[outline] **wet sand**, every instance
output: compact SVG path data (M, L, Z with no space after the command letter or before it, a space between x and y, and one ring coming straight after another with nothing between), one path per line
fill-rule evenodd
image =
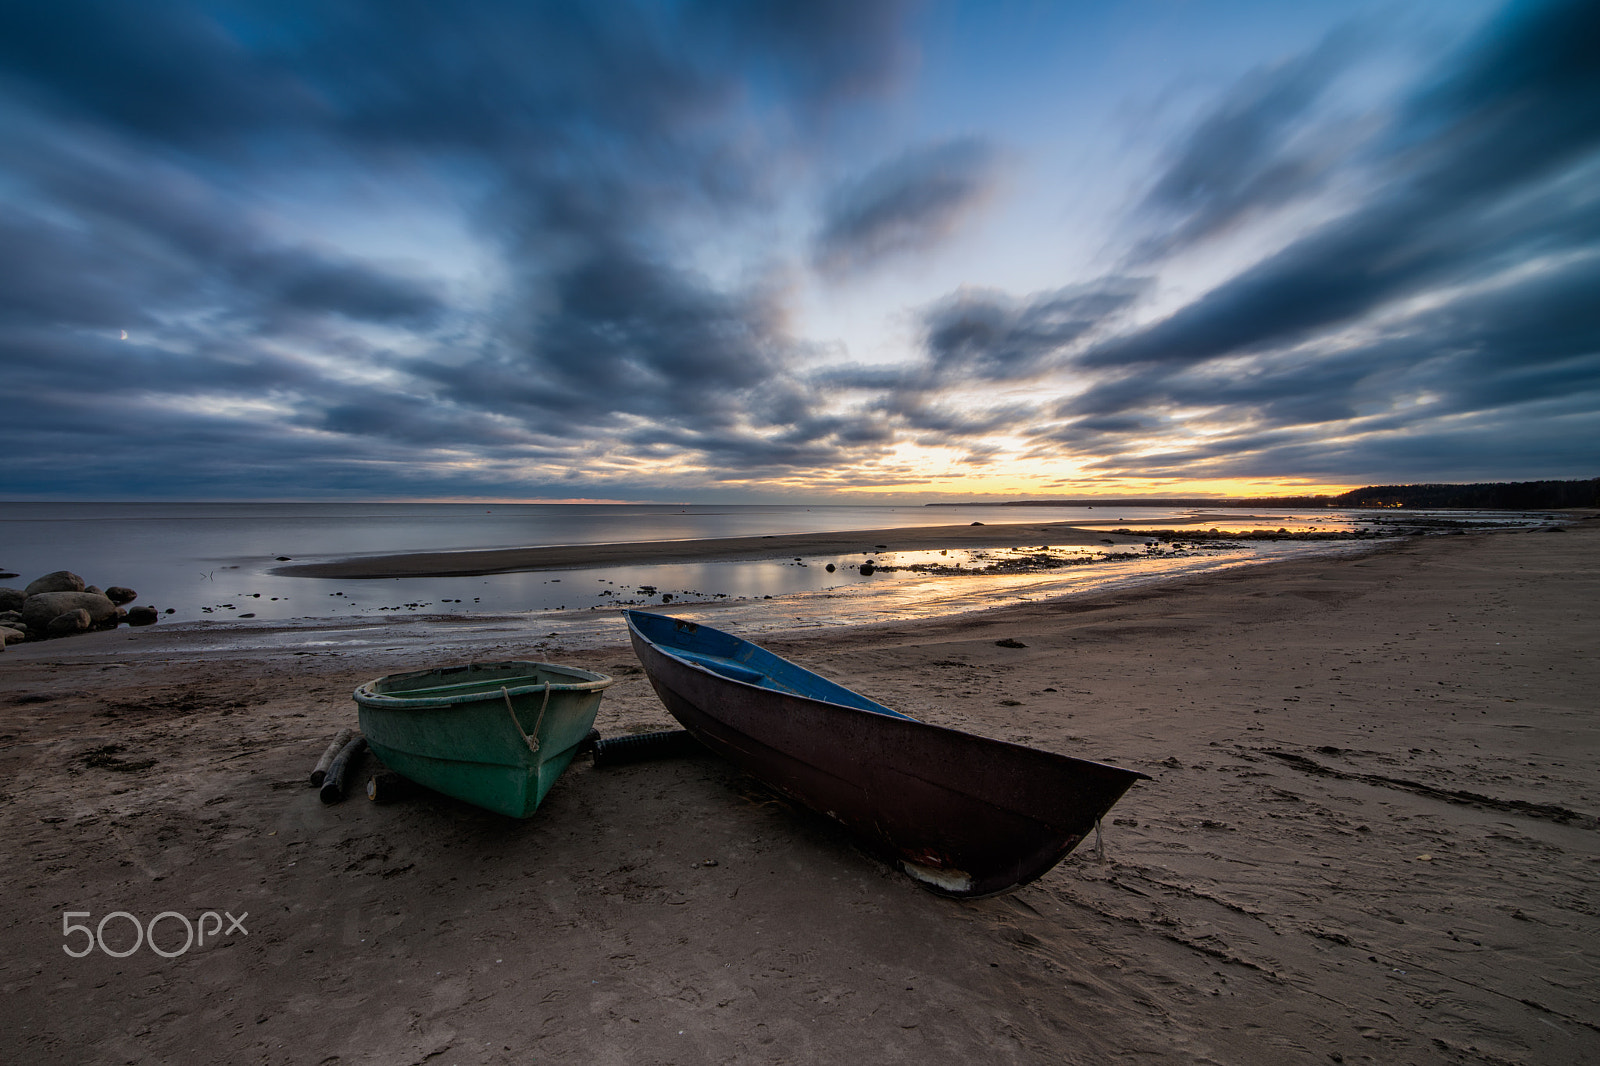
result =
M423 663L383 647L314 654L217 653L138 630L11 648L0 659L0 829L9 861L0 871L7 949L0 964L0 1061L15 1062L522 1063L912 1062L1095 1063L1578 1063L1600 1061L1592 991L1600 982L1600 918L1591 897L1600 866L1600 764L1593 694L1600 690L1600 521L1584 519L1562 532L1415 538L1372 553L1274 563L1113 595L1074 597L931 621L842 628L765 640L769 647L927 721L1151 772L1113 811L1103 861L1087 846L1036 883L988 901L938 899L710 756L604 770L576 763L534 819L517 824L434 795L390 806L321 803L304 779L328 737L355 718L350 689L379 674ZM67 957L62 912L198 915L207 910L242 915L248 934L220 935L180 956ZM616 674L597 723L609 734L671 725L622 641L567 651L561 660ZM516 633L496 631L473 649L485 658L515 655ZM105 928L116 945L133 939L120 917ZM177 948L182 932L169 919L161 944Z

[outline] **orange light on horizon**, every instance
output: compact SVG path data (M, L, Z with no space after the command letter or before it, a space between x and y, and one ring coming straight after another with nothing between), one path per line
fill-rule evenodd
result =
M1337 496L1362 485L1291 479L1232 479L1180 480L1119 478L1105 479L1053 479L1046 483L1041 479L997 476L993 477L902 479L891 485L858 485L837 489L840 496L882 495L914 495L920 497L971 498L975 497L1036 498L1162 498L1191 497L1240 498L1292 496Z

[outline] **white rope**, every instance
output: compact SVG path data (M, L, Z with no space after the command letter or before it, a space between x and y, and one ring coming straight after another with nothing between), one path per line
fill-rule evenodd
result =
M523 731L514 709L507 686L502 686L502 693L513 724L531 752L537 753L541 748L537 737L550 697L550 682L543 685L544 693L542 704L532 735Z

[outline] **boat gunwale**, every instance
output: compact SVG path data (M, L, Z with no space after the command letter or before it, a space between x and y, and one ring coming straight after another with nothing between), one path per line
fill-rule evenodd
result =
M866 707L829 700L804 692L747 681L718 671L696 659L705 653L690 652L680 655L672 645L663 644L653 639L632 620L634 615L675 621L681 621L671 616L630 609L625 612L629 628L653 649L677 662L723 682L737 684L763 693L784 695L850 711L925 725L931 724L882 704L806 667L777 655L755 643L709 626L715 632L724 633L743 644L766 653L796 670L858 697L875 706ZM746 665L751 671L769 679L774 675ZM705 658L718 658L706 654Z
M549 667L553 671L568 675L584 675L571 682L520 683L445 695L439 691L452 686L438 686L431 690L424 689L411 691L440 693L429 695L401 695L375 691L372 686L392 679L432 674L434 670L414 671L385 676L364 683L355 689L353 695L359 705L376 709L420 709L474 703L511 696L550 694L577 694L602 691L616 682L613 676L576 667L527 660L467 664L468 669L475 666L491 667L527 664L535 669L529 671L529 675L536 675L539 667Z

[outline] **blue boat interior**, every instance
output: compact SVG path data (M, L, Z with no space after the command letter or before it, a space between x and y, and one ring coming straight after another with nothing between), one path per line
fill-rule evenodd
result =
M631 626L660 651L684 662L732 680L766 689L904 719L911 717L888 708L745 640L709 626L639 611L627 611L627 617Z

